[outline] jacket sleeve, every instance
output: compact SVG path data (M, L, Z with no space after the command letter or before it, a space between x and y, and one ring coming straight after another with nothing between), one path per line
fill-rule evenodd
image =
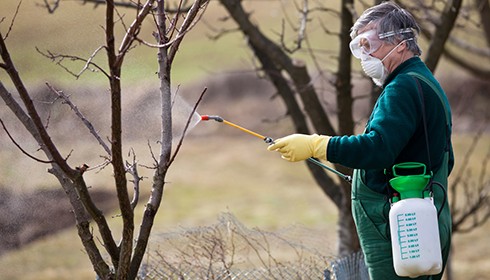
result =
M327 158L330 162L338 163L351 168L362 169L381 169L386 168L392 165L396 158L415 132L417 125L421 120L421 106L418 98L416 84L408 75L401 75L386 87L379 98L374 108L365 130L364 134L349 136L342 136L332 137L327 148Z

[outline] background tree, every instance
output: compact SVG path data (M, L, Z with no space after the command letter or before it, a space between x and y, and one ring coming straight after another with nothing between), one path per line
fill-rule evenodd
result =
M207 1L197 0L184 5L184 1L177 2L177 8L170 14L165 8L168 4L162 0L148 0L144 3L132 4L137 12L131 23L126 25L122 16L112 0L103 1L105 5L105 44L99 48L87 59L71 55L39 51L44 55L56 62L69 71L63 64L65 60L82 61L85 65L80 74L74 74L77 78L86 70L95 69L107 78L109 83L110 95L111 131L109 145L98 134L93 126L63 92L56 89L48 83L48 88L69 104L103 148L106 160L105 164L112 166L114 182L123 226L119 243L115 238L102 211L94 203L83 175L90 167L82 163L76 167L69 163L69 155L63 155L50 135L47 128L47 121L42 120L28 89L17 71L7 47L9 32L0 35L0 54L2 59L0 66L8 75L15 90L14 94L0 81L0 95L7 106L35 140L48 159L40 159L30 154L21 147L23 143L13 138L10 132L12 126L0 120L4 131L8 134L13 144L27 156L41 163L50 165L49 173L54 175L68 196L73 210L80 239L97 275L103 279L135 279L144 256L155 216L161 204L166 174L177 154L178 148L172 153L172 117L171 113L172 99L170 74L173 61L184 37L196 23L207 5ZM126 56L137 43L158 49L158 58L161 104L154 104L161 107L161 124L160 151L158 155L153 155L154 165L151 167L154 171L151 194L145 207L139 232L135 232L135 217L134 208L138 202L140 182L143 178L138 175L138 166L134 152L131 162L126 162L123 149L121 100L123 95L122 80L123 63ZM148 43L138 36L146 20L147 23L154 23L156 43ZM106 66L97 65L94 60L101 50L105 51L107 62ZM60 0L50 2L44 1L45 6L51 14L59 7ZM120 24L125 30L123 38L117 39L115 30ZM101 244L97 242L98 237L92 232L91 219L96 224L101 240ZM132 200L128 191L128 185L132 181L134 191ZM126 179L128 174L132 176L132 180ZM14 19L8 30L12 30ZM17 94L23 104L17 101ZM120 40L119 48L115 45ZM105 253L109 259L104 258Z
M267 37L260 27L252 22L252 14L243 7L244 0L219 0L246 38L249 47L260 64L257 71L263 74L274 86L278 94L283 100L296 132L301 133L319 133L329 135L349 135L355 133L356 120L352 110L355 101L359 100L353 93L352 86L354 74L349 47L349 31L359 12L374 4L381 2L366 3L362 1L342 0L338 9L333 9L314 1L295 1L299 21L291 23L290 30L282 27L275 40ZM431 70L435 71L438 64L442 57L446 57L468 71L482 78L488 78L488 70L467 56L467 49L471 48L488 57L487 49L481 44L471 46L467 44L453 44L464 40L450 34L456 34L462 37L483 35L488 29L485 16L488 12L488 1L476 1L463 7L462 1L395 1L412 11L421 24L423 37L428 41L428 53L425 61ZM360 248L350 210L350 185L346 182L334 180L320 168L307 162L308 168L319 186L339 209L339 255L345 255ZM314 24L322 26L326 42L332 36L338 46L336 61L328 60L336 65L336 70L329 71L320 61L320 55L309 47L309 27ZM325 89L316 87L320 79L331 84L336 98L335 119L329 116L319 98ZM316 71L308 70L306 63L293 57L301 49L309 54ZM322 24L322 17L335 17L339 23L339 28L336 33ZM470 202L471 207L475 212L482 211L488 213L488 208L479 200ZM480 191L488 187L488 182L482 182L482 188L470 191L488 202L488 196ZM296 34L292 43L284 40L286 33L291 30ZM373 87L372 93L374 101L379 91ZM349 172L343 167L337 164L336 168L342 172ZM473 16L479 14L482 20L478 20Z

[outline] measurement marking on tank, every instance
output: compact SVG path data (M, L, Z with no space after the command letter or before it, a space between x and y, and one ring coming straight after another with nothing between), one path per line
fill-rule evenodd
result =
M398 241L399 241L401 259L409 259L420 258L419 243L417 221L417 216L414 212L407 213L397 214Z

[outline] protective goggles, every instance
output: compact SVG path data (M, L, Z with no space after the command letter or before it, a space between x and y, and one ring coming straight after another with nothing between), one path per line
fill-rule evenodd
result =
M376 33L376 30L372 29L362 33L357 36L350 42L349 46L353 56L359 59L363 56L369 55L374 52L380 48L383 42L381 41Z
M357 36L351 41L349 46L354 57L359 59L363 56L366 56L371 54L380 48L383 43L383 39L393 36L406 33L410 33L414 34L414 30L410 28L406 28L395 31L390 31L385 33L377 34L375 28L362 33ZM412 40L415 38L408 38L407 40Z

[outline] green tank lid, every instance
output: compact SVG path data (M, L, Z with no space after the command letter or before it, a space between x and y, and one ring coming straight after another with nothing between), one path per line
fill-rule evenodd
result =
M394 165L392 169L394 178L389 181L391 186L400 194L400 199L415 198L424 198L424 190L427 185L430 181L431 175L426 175L426 167L424 164L415 162L407 162Z

